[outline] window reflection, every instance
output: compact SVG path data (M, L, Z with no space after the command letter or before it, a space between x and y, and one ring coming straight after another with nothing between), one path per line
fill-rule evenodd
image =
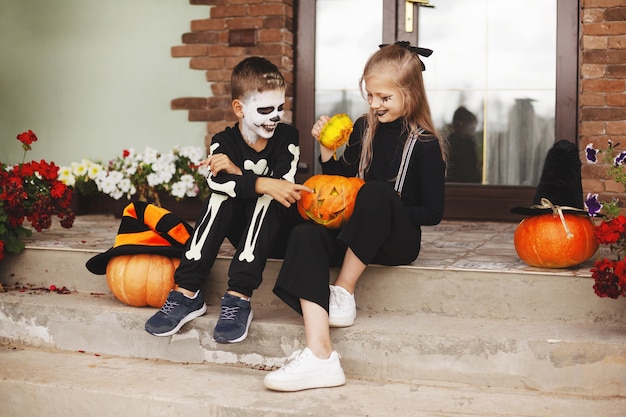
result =
M480 137L476 135L478 124L478 120L475 114L470 111L464 106L460 106L455 110L450 128L450 132L447 136L449 145L447 177L448 181L457 182L461 182L478 183L482 181L482 157L478 158L480 145Z
M556 0L529 0L522 2L511 0L448 0L434 2L434 9L420 8L419 25L420 45L434 50L424 77L436 126L452 140L451 157L448 181L506 185L534 185L538 183L545 155L555 140L556 44ZM476 116L477 127L472 136L476 153L476 163L482 172L478 179L470 168L475 163L468 137L459 141L454 126L454 113L462 106ZM462 149L455 149L459 142Z

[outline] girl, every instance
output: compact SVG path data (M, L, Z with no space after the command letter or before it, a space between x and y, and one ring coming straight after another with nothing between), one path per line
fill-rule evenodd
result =
M437 134L433 124L422 78L423 65L417 54L430 55L431 51L412 47L406 41L391 45L384 45L367 61L359 84L369 104L369 113L357 120L343 155L338 161L333 158L333 150L320 146L322 170L326 174L357 176L366 180L358 194L352 217L341 231L334 233L320 225L308 222L295 227L290 234L287 252L274 289L275 294L303 316L307 348L293 354L282 368L266 375L264 383L267 388L282 391L294 391L312 388L338 386L346 383L339 359L331 344L329 327L352 326L356 313L354 294L356 283L368 264L399 265L412 263L420 253L421 225L436 225L441 221L444 206L445 154L443 141ZM329 117L323 115L313 126L312 135L317 139ZM340 264L341 268L335 283L329 287L330 267Z

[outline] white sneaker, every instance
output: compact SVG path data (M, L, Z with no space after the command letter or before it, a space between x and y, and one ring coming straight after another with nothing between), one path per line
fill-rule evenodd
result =
M352 326L356 317L356 307L354 295L349 293L347 290L339 286L330 285L329 312L329 323L330 327L347 327Z
M314 388L333 387L345 384L345 376L340 363L340 355L334 350L328 359L321 359L316 357L308 347L303 350L294 352L287 360L286 364L281 368L266 375L264 379L264 384L266 388L278 391L296 391Z

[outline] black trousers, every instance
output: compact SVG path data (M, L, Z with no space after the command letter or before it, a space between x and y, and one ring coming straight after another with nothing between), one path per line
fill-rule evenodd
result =
M231 198L214 192L206 201L193 233L181 258L181 262L174 275L175 281L180 287L193 291L199 290L209 275L225 237L237 248L229 268L228 289L249 296L258 288L262 281L262 273L269 257L281 259L284 255L288 233L299 217L295 205L287 209L267 195L254 199Z
M420 250L421 230L412 224L402 201L389 183L373 181L364 184L358 193L353 214L341 231L331 231L320 225L309 222L294 227L290 234L283 264L273 290L275 294L301 315L300 298L314 302L329 311L329 295L330 267L340 266L348 246L362 262L367 265L372 263L390 266L408 264L416 259Z

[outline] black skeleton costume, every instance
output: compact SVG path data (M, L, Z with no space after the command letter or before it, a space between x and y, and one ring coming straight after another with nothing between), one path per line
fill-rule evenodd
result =
M211 192L197 221L194 232L187 245L175 274L175 284L191 291L199 290L213 265L224 238L228 238L236 250L229 269L228 289L249 296L262 282L262 273L268 257L282 257L280 246L284 246L290 226L297 217L295 205L288 209L268 195L258 195L255 190L256 179L263 176L294 182L300 152L298 131L292 126L280 123L264 149L258 152L251 148L242 137L238 124L227 129L213 137L210 149L211 154L223 153L242 170L243 175L235 175L222 172L215 176L211 174L207 178Z

